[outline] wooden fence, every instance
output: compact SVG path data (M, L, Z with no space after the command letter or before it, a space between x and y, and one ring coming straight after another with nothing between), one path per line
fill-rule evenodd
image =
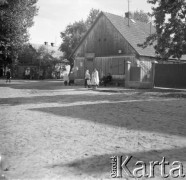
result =
M75 66L78 70L76 74L76 78L80 79L84 79L84 76L86 69L90 69L89 70L91 74L94 68L95 68L98 70L100 78L109 73L116 79L124 79L125 71L125 62L133 60L136 57L130 56L112 56L110 57L96 57L91 59L83 58L85 57L80 57L76 58L75 62Z

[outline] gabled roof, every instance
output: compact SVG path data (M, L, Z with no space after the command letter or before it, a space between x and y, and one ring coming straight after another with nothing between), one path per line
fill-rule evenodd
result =
M96 19L94 23L84 36L72 54L75 52L87 36L99 19L100 17L104 15L111 23L116 29L128 42L134 49L139 55L144 56L150 56L155 57L155 51L152 45L145 48L140 47L136 44L142 44L150 34L155 32L155 28L152 25L138 21L129 20L129 27L128 24L128 18L126 18L116 15L110 13L102 12L101 12L97 19Z
M54 51L53 52L52 56L55 58L61 58L59 57L63 56L63 54L60 50L59 52L59 47L58 46L54 46L46 45L47 50L50 52ZM46 46L42 44L31 44L31 45L36 51L42 46Z
M134 21L130 19L129 22L129 27L128 24L128 18L124 18L120 16L111 14L109 13L103 13L107 18L120 33L128 42L136 51L139 55L148 56L155 56L155 51L153 47L154 46L148 46L145 48L140 47L136 44L142 44L150 34L155 32L155 28L151 25L146 23L134 20Z

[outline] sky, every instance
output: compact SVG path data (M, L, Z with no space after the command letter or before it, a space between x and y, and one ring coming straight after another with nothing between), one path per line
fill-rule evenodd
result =
M60 45L62 41L60 37L60 32L64 31L67 25L74 23L75 21L84 20L86 19L89 13L92 8L97 9L101 11L112 13L118 15L124 16L124 15L128 10L128 0L38 0L37 5L39 9L38 15L34 19L35 24L31 27L29 31L30 35L30 42L32 43L43 44L45 41L49 43L53 42L56 45ZM153 5L147 3L147 0L129 0L129 7L130 11L141 10L145 12L151 12L151 6Z

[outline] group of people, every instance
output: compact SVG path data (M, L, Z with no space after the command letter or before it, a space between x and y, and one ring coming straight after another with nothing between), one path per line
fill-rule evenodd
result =
M91 75L90 76L89 70L86 70L85 75L85 88L92 86L94 90L95 89L99 86L99 74L96 68L95 68Z
M69 85L69 86L73 84L74 84L74 72L72 71L69 72L71 73L65 72L64 74L63 81L64 79L64 84L65 86Z
M103 78L99 79L99 74L96 68L95 68L92 73L91 75L88 69L87 69L85 73L85 77L84 84L85 88L88 88L93 87L91 88L96 89L99 85L103 85L105 86L111 82L112 82L112 76L109 72L107 76L103 76ZM65 73L63 78L64 80L64 84L65 86L69 85L74 84L74 75L73 71L68 74L67 72Z

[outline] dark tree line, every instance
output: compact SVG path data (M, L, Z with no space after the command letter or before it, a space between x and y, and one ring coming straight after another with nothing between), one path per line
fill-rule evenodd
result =
M8 63L6 64L12 63L12 59L16 59L18 53L21 49L25 42L29 40L28 28L32 27L33 23L33 19L35 15L37 15L38 10L36 6L36 4L37 0L1 0L0 3L0 62L3 63Z

